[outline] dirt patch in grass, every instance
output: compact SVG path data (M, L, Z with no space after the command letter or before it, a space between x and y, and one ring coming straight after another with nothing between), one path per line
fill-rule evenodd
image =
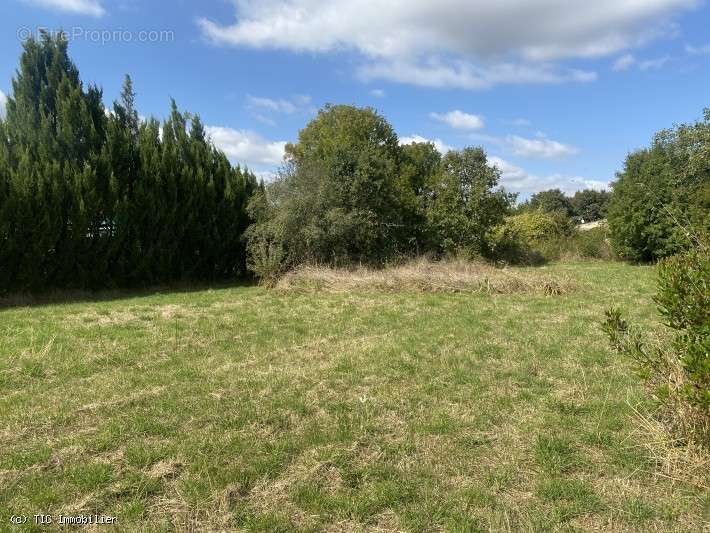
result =
M419 259L399 266L378 270L361 267L349 269L337 269L315 266L304 266L288 273L277 282L276 289L281 291L328 292L349 292L358 290L384 292L476 293L491 294L535 294L558 295L570 292L576 287L571 280L535 272L493 267L485 264L458 260L436 262L424 259Z

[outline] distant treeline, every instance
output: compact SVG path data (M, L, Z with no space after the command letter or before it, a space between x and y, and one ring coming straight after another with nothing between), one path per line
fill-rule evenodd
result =
M95 86L83 87L77 68L68 56L66 39L46 36L39 41L27 41L6 107L6 118L0 121L0 292L55 288L97 288L137 286L187 280L212 280L244 274L246 266L243 234L249 223L245 206L258 185L254 175L230 164L225 155L211 144L198 117L179 112L174 102L169 118L161 125L156 119L139 120L130 78L126 78L120 101L107 111L102 102L102 91Z
M570 218L575 222L580 223L597 221L606 217L611 194L609 191L588 189L577 191L572 196L568 196L558 189L550 189L533 194L530 199L518 205L516 209L518 213L529 211L541 210L547 213L559 212Z

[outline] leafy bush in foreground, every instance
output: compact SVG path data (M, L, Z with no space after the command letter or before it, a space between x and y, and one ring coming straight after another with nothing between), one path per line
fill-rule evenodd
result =
M700 242L688 252L663 260L658 266L658 290L655 300L670 334L661 341L651 341L637 328L628 324L618 309L607 310L603 328L609 337L613 346L619 353L632 357L638 364L643 375L652 388L655 397L664 407L664 414L671 427L688 438L696 439L702 444L709 445L710 433L710 255L706 244Z

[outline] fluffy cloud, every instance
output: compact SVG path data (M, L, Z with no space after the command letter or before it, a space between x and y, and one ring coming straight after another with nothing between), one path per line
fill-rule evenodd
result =
M404 145L416 143L429 143L433 144L438 151L443 154L454 149L454 148L444 143L441 139L437 138L433 139L429 139L416 134L410 136L400 137L399 141L401 145Z
M4 118L6 109L7 99L6 95L1 91L0 92L0 118Z
M523 118L515 118L513 119L505 119L501 120L502 123L509 126L520 127L524 127L531 126L531 121L527 119Z
M576 147L542 137L533 139L525 138L516 135L506 136L506 141L512 153L518 156L525 157L555 158L578 153L579 151Z
M366 61L358 72L363 79L385 79L434 87L484 88L503 83L545 83L567 81L588 81L594 78L594 73L560 67L551 61L607 56L641 44L671 31L674 12L694 7L698 0L598 0L594 2L571 2L567 0L510 0L495 2L484 0L411 0L407 2L382 2L378 0L334 0L330 2L311 0L233 0L236 7L236 21L230 25L203 18L198 19L198 24L207 38L216 43L263 49L283 49L301 52L320 53L338 51L357 51Z
M455 129L474 130L480 129L484 127L484 121L480 116L463 112L459 110L455 110L442 114L434 112L430 113L430 117L438 121L446 124Z
M372 89L370 92L371 95L377 98L383 98L386 96L386 92L384 90L380 89Z
M497 147L506 152L520 157L549 159L562 157L572 155L579 153L579 149L572 145L553 140L547 138L544 133L538 132L536 138L528 138L516 135L508 135L504 137L495 136L479 133L470 134L470 139L474 141Z
M572 176L557 173L545 176L539 176L529 173L522 168L498 157L493 156L488 158L490 163L498 167L501 172L501 184L507 189L514 192L518 192L526 196L546 189L557 188L568 194L587 188L599 190L608 188L610 183L578 176Z
M224 151L226 155L240 163L252 167L264 165L273 166L279 165L283 159L286 141L269 141L254 132L246 130L238 130L226 127L219 127L209 126L205 129L217 147Z
M357 71L358 77L364 81L379 79L431 88L454 88L470 90L480 90L503 84L549 84L573 81L580 82L596 81L597 73L576 69L567 69L548 64L521 64L508 62L483 66L476 65L462 60L447 61L439 58L429 58L424 60L414 60L376 61L360 66Z
M664 56L658 58L641 61L639 63L639 69L642 70L657 69L661 68L670 61L670 56Z
M80 14L88 15L96 17L100 17L104 15L105 11L99 0L25 0L30 3L57 10Z
M292 114L302 111L310 107L311 97L303 95L297 96L290 99L274 99L249 95L247 98L247 106L253 109L261 109L277 113Z

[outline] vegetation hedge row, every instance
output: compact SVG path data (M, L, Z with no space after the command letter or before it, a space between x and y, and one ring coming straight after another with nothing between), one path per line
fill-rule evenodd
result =
M225 155L210 143L199 117L181 113L173 102L169 118L161 124L156 119L140 120L134 105L134 95L130 78L126 79L121 98L109 112L103 107L101 90L94 86L84 87L67 53L66 39L46 36L41 41L27 40L4 118L0 124L0 291L38 291L56 287L99 288L160 284L180 280L212 280L246 273L246 257L243 234L249 223L245 205L258 184L253 174L231 166Z

